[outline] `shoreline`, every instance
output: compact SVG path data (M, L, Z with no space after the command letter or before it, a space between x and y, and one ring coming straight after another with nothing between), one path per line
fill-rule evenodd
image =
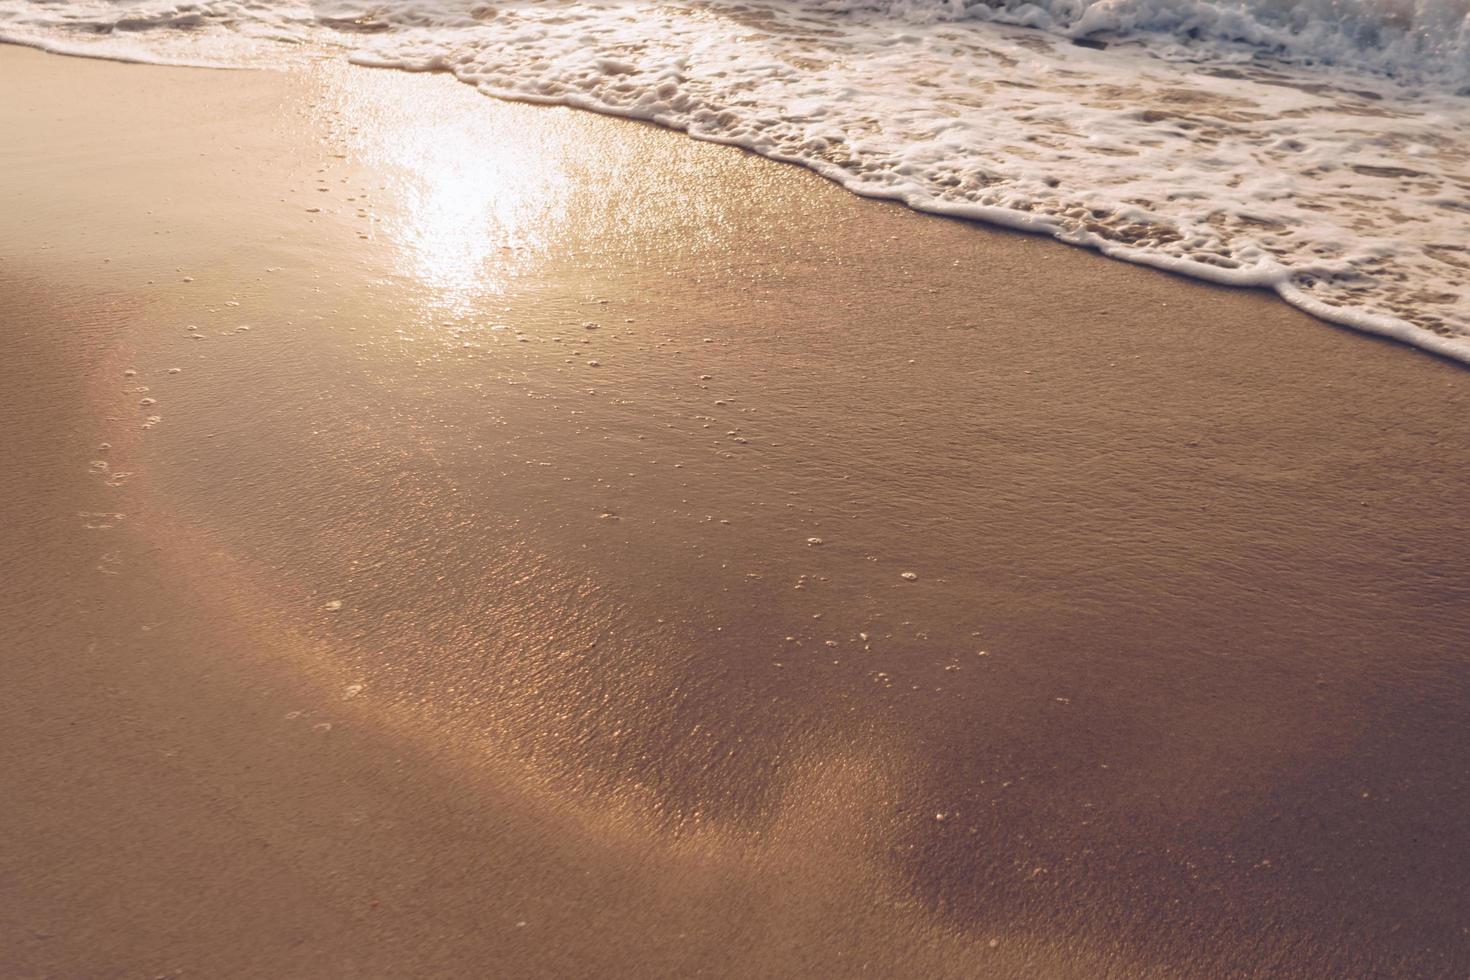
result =
M1470 419L1461 368L1315 322L1271 297L1184 281L1066 247L858 198L809 172L607 116L494 102L447 78L335 66L233 75L0 51L15 97L0 119L19 138L0 154L0 369L13 399L0 499L18 536L0 545L0 605L18 646L0 676L19 702L0 739L8 812L0 858L0 972L22 976L309 975L650 975L1212 976L1453 972L1467 966L1464 701L1470 530L1459 510Z
M690 120L621 107L575 92L552 96L468 82L446 66L417 67L344 50L341 61L361 68L416 73L443 73L483 95L503 101L547 107L564 107L662 128L705 142L739 149L778 163L804 168L854 194L871 200L895 202L919 213L980 224L988 228L1040 236L1123 263L1140 266L1212 285L1264 291L1322 323L1412 347L1429 355L1470 367L1470 339L1412 323L1404 318L1342 305L1310 294L1312 283L1329 282L1338 274L1330 266L1293 268L1276 262L1269 268L1235 266L1153 252L1081 227L1067 231L1059 215L1035 214L1005 206L928 198L917 189L875 187L837 163L758 148L743 140L696 128ZM64 57L82 57L131 64L223 70L294 70L277 64L243 65L198 64L123 54L94 54L84 45L68 45L36 39L22 40L5 38L0 43L21 46ZM1295 281L1300 274L1309 277L1306 286Z

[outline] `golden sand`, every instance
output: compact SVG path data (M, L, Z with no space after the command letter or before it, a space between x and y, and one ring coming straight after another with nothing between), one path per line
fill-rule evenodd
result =
M486 100L446 78L331 67L305 73L210 72L78 61L0 48L0 373L4 386L0 607L8 640L0 666L0 974L7 977L710 976L1134 977L1463 975L1470 966L1466 635L1470 633L1470 391L1463 368L1313 321L1262 294L1212 288L1067 248L853 197L805 172L631 122Z

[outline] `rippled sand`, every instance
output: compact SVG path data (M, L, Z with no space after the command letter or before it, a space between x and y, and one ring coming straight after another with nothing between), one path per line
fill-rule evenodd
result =
M0 372L5 384L0 682L12 697L0 743L0 974L8 976L1188 976L1459 975L1469 970L1466 692L1470 393L1463 368L1316 322L1261 294L1233 292L849 195L809 173L630 122L486 100L444 78L336 68L292 75L118 66L0 48Z

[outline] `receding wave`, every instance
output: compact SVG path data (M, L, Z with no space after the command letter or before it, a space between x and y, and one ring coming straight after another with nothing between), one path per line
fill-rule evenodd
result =
M1007 0L1003 3L726 0L463 3L444 0L303 3L232 0L41 3L0 0L0 38L72 53L171 63L261 65L303 57L347 57L361 64L447 71L495 96L571 105L654 122L807 166L861 194L900 200L913 207L1047 234L1121 258L1223 283L1269 288L1311 313L1470 363L1470 24L1463 1L1429 0L1401 5L1319 0L1292 3L1207 3L1202 0Z

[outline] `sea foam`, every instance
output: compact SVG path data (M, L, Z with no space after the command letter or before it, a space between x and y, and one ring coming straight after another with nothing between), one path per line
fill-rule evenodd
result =
M1120 258L1220 283L1268 288L1317 316L1470 363L1470 28L1463 0L1376 5L1350 0L1221 3L1202 0L1075 0L954 2L596 2L238 2L231 0L42 3L0 0L0 38L75 54L186 64L269 65L304 57L342 57L373 66L444 70L494 96L568 105L655 122L811 168L860 194L902 201L913 208L1046 234Z

